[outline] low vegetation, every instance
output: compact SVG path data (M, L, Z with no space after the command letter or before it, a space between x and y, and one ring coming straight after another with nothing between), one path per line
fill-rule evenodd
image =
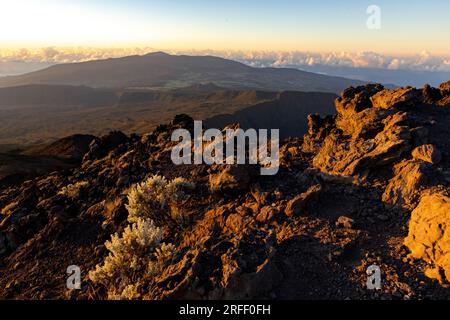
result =
M173 180L169 181L164 177L154 175L145 181L132 187L128 195L128 202L127 209L129 213L128 221L132 223L141 218L146 219L150 219L154 221L156 225L163 226L166 224L174 224L180 227L186 227L190 220L187 212L183 209L183 205L187 198L187 191L194 189L195 185L182 178L177 178Z
M114 234L110 241L105 242L105 246L109 253L102 265L97 265L96 269L88 274L93 282L101 285L106 288L109 299L137 299L142 297L151 285L152 280L173 257L175 250L173 245L162 242L164 234L163 222L172 221L181 226L187 225L188 218L184 214L181 206L186 197L185 191L194 188L194 184L180 178L169 181L164 177L155 175L145 181L134 186L130 190L128 196L129 203L127 207L129 224L121 235ZM159 221L159 227L155 222Z

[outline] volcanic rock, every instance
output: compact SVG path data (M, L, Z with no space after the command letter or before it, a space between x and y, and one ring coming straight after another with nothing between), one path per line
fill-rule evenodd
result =
M250 166L244 165L227 165L222 167L221 167L217 173L211 173L209 177L209 186L211 191L215 192L238 191L242 191L248 189L251 178L255 173L255 169Z
M435 146L431 144L426 144L428 145L423 145L413 150L412 155L414 159L421 160L428 163L432 164L436 164L440 162L442 158L442 155L440 151Z
M425 185L426 181L426 165L425 165L419 161L407 160L396 165L394 169L395 175L389 182L383 195L383 201L393 206L403 207L401 206L411 207L417 200L420 195L421 188Z
M432 278L438 279L441 283L450 282L450 199L447 195L440 193L430 193L422 197L418 206L412 213L409 225L409 233L404 242L411 252L410 257L414 259L422 259L433 266L426 271L426 275Z
M285 212L288 217L291 217L302 214L304 209L309 205L313 205L318 199L322 190L321 185L316 185L311 187L305 192L297 196L293 199L288 202Z
M374 107L383 109L400 108L417 105L423 102L422 96L422 92L420 90L410 87L409 87L392 90L386 89L377 93L370 98Z

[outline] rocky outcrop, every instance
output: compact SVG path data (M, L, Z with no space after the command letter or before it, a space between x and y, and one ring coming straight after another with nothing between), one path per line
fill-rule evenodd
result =
M336 101L337 116L334 124L327 124L326 128L335 127L323 139L316 152L312 164L324 174L339 176L354 176L360 178L354 183L381 183L383 190L381 197L386 206L386 210L402 209L407 212L412 212L408 236L405 240L405 244L411 251L411 257L432 264L433 268L427 270L426 274L442 282L448 281L450 273L450 257L447 242L449 203L448 194L450 181L441 174L449 166L447 149L450 144L450 132L447 127L450 123L450 111L447 106L450 93L449 81L436 89L427 85L422 90L410 87L394 89L386 89L373 85L345 90ZM310 125L310 132L304 141L311 141L320 130L317 126L321 119L315 119ZM440 193L429 191L438 188ZM345 225L345 219L338 225Z
M432 164L436 164L440 162L442 158L442 155L440 151L435 146L431 144L426 144L428 145L423 145L413 150L412 155L414 159L421 160L428 163Z
M322 119L318 114L309 114L308 117L308 134L304 136L303 143L303 151L311 153L316 153L320 148L323 142L324 138L330 134L336 127L335 122L335 116L328 116Z
M345 118L350 117L364 110L372 107L371 97L384 89L384 87L378 84L371 84L366 86L360 86L355 88L351 87L343 91L339 98L336 99L336 109L339 115Z
M116 147L129 141L127 136L123 133L119 131L113 131L106 135L95 139L90 143L88 152L84 156L83 161L90 160L94 160L103 157L110 151Z
M430 122L425 113L426 105L437 106L445 97L445 85L439 90L427 87L421 90L409 87L392 90L375 85L347 89L336 101L336 109L338 113L334 125L328 123L322 126L322 131L318 125L322 122L318 119L310 120L310 131L304 140L309 142L314 140L318 132L324 132L325 128L335 127L335 130L327 130L328 135L322 138L322 144L314 143L319 146L313 161L314 166L324 172L336 175L357 175L370 173L384 166L401 162L406 155L412 151L414 158L433 163L439 162L441 157L437 147L428 145L430 126L435 125L438 120ZM448 111L440 109L435 116L441 120L448 117ZM413 147L419 147L413 151Z
M447 97L450 96L450 81L443 83L439 86L439 89L443 97Z
M374 107L384 109L393 109L391 108L400 109L418 105L423 102L423 94L420 90L410 87L396 89L392 90L386 89L379 92L374 95L370 98Z
M407 120L407 114L400 112L395 113L391 110L390 112L379 111L374 108L364 110L359 113L349 115L339 114L336 123L336 127L341 131L334 131L329 135L325 139L322 147L317 154L313 161L314 166L327 173L342 175L353 175L361 173L367 170L373 170L381 166L394 162L400 158L403 153L409 151L411 147L410 144L411 136L409 127L405 123Z

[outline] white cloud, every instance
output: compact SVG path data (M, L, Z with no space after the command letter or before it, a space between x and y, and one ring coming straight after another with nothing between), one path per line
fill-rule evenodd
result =
M259 67L288 67L305 65L310 66L320 65L340 67L356 67L398 70L443 71L450 71L450 56L435 56L425 51L419 54L410 56L393 56L385 55L374 52L360 52L356 53L342 52L334 52L320 53L293 51L289 52L267 51L233 51L199 50L178 51L166 50L166 52L174 54L207 55L212 55L243 62L249 65ZM47 47L49 48L6 50L0 50L0 62L19 61L37 63L63 63L78 62L134 55L140 55L159 50L149 47L127 48L116 48L56 47Z

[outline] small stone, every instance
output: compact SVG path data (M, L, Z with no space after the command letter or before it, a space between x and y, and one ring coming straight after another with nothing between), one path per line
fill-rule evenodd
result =
M308 204L313 202L317 200L322 190L321 185L315 185L308 189L308 191L297 196L293 199L288 202L285 212L288 217L292 217L301 214L302 212Z
M344 216L340 216L337 221L336 224L337 227L339 227L347 229L352 229L355 223L356 222L352 219L348 217Z
M440 151L435 146L431 144L426 144L428 145L423 145L413 150L412 155L414 159L421 160L428 163L435 164L439 163L442 159L442 155Z
M260 212L256 218L257 221L261 222L265 222L271 220L277 214L277 210L275 208L268 206L264 206L260 211Z
M214 192L236 191L244 191L247 189L251 179L252 173L252 169L255 169L249 166L237 165L228 165L223 168L219 173L210 174L209 179L209 184L210 190Z

